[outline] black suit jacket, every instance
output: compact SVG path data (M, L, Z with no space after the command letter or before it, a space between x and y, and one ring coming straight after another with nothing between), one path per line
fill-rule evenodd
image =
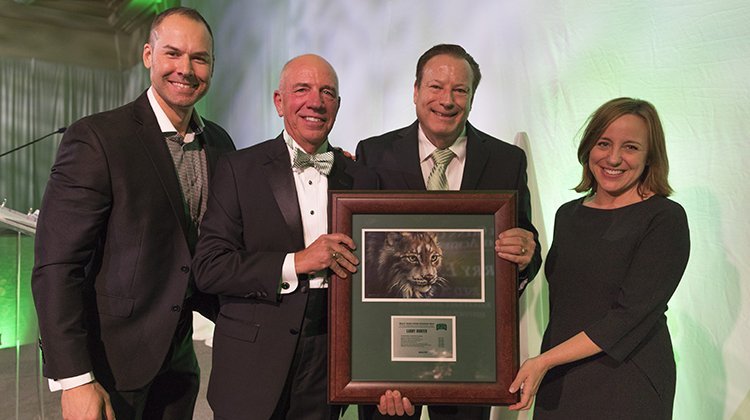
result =
M541 254L537 231L531 223L531 206L526 171L527 164L525 153L518 147L501 141L478 130L467 122L466 126L467 136L466 160L460 190L518 190L518 226L533 233L536 244L535 253L529 265L521 274L522 278L533 279L541 266ZM358 145L356 153L358 161L373 169L377 173L381 189L396 190L426 190L420 164L418 142L418 120L409 126L361 141Z
M205 292L220 295L221 310L216 323L213 345L213 362L207 398L217 416L225 418L266 419L270 417L281 394L293 357L304 315L308 294L298 289L291 294L278 295L285 254L304 249L303 229L288 149L283 137L279 137L222 157L217 167L193 265L198 287ZM328 179L328 190L357 189L377 189L377 177L372 171L352 161L336 150L334 164Z
M182 306L190 278L191 255L187 241L187 224L181 192L173 161L145 92L135 101L117 109L83 118L70 126L62 139L41 206L35 242L35 265L32 276L32 287L39 319L45 376L54 379L72 377L92 370L99 379L112 379L117 390L127 390L142 387L153 379L164 361L182 311L191 309ZM231 138L221 127L206 120L202 138L205 143L209 172L221 152L235 150ZM191 300L201 307L211 310L211 301L196 295Z

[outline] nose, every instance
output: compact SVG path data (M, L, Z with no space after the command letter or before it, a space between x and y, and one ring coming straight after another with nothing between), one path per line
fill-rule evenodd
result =
M320 110L324 109L324 100L322 92L316 92L311 90L310 94L308 95L307 106L312 109L316 110Z
M193 69L192 62L189 56L186 54L179 58L177 66L177 72L182 75L187 76L191 76L193 73Z
M442 91L440 96L439 101L441 105L447 108L451 108L455 105L454 94L452 90L450 89L446 89Z
M607 157L607 163L614 167L619 166L622 162L622 157L620 151L616 148L612 148L610 152Z

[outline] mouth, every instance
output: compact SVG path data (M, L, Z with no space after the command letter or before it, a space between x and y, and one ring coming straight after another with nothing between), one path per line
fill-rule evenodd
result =
M455 116L459 114L457 112L445 113L434 110L432 110L432 113L436 115L438 118L445 119L451 119L455 117Z
M325 119L318 117L306 116L301 118L309 122L316 123L324 123L325 121Z
M618 169L602 168L602 171L607 175L613 176L617 176L623 174L625 171L626 170Z
M189 81L181 80L167 80L168 83L174 87L179 90L195 90L199 85L198 83Z
M413 278L411 281L413 284L419 287L426 287L430 286L435 282L426 279L418 278Z

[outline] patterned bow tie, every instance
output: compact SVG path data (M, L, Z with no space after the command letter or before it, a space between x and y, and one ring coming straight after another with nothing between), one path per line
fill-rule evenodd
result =
M309 154L298 148L295 148L295 153L292 168L299 168L301 171L308 167L312 167L319 171L323 175L328 176L332 168L334 159L333 152L327 152L315 154Z

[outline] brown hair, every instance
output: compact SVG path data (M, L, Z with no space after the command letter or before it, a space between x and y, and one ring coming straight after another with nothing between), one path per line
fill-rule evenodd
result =
M580 192L586 192L590 195L596 192L597 184L593 174L588 165L589 153L610 124L619 117L628 114L636 115L642 118L646 124L648 131L646 165L639 181L638 192L642 194L647 191L667 198L673 191L668 182L669 166L666 149L664 132L657 111L652 104L644 100L622 97L608 101L602 105L588 118L586 126L578 148L578 159L583 167L582 180L573 190Z
M457 58L466 60L470 66L473 74L472 93L472 98L476 91L481 79L481 74L478 63L474 59L463 47L453 44L439 44L434 46L421 55L418 61L416 71L416 80L415 85L420 86L422 79L424 66L432 58L439 55L449 55Z

